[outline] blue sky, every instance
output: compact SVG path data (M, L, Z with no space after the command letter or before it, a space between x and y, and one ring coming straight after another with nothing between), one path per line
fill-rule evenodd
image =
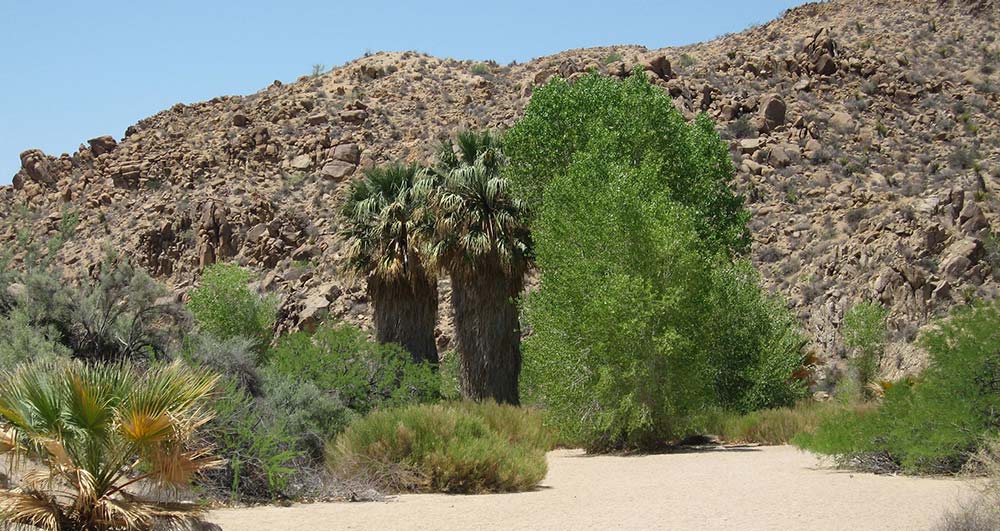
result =
M312 64L340 65L370 50L415 50L442 57L519 62L571 48L619 44L636 44L654 48L699 42L769 20L802 1L783 0L619 1L614 2L521 0L485 2L432 1L397 3L378 0L333 1L307 0L221 2L212 0L102 1L0 0L0 184L8 184L20 165L18 153L33 146L53 155L73 151L88 139L109 133L119 139L130 124L179 102L192 103L221 95L254 93L277 79L288 82L310 71Z

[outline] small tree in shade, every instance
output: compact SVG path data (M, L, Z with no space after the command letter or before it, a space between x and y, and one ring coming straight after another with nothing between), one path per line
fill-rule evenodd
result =
M509 181L500 171L505 161L498 138L491 132L460 132L455 143L447 141L440 146L435 174L422 181L421 187L429 198L435 221L429 247L429 258L451 277L462 396L475 400L491 399L504 403L519 404L518 380L521 366L520 327L516 300L523 289L524 275L532 260L532 247L529 232L523 221L524 207L521 201L511 196Z
M426 209L422 208L422 198L413 193L415 182L423 172L418 166L396 163L369 169L362 180L355 183L344 209L347 225L345 233L348 238L348 265L354 273L366 278L368 295L373 308L376 340L385 343L398 343L412 354L414 361L439 362L434 335L438 303L436 279L432 271L427 270L420 255L420 237L427 232Z

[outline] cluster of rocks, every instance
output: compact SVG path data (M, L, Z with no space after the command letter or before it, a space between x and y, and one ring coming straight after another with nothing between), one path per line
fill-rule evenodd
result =
M372 54L324 74L270 86L254 95L221 97L191 105L179 104L130 126L121 140L106 135L86 141L75 153L54 157L37 150L25 150L11 187L0 188L0 241L13 242L31 232L39 242L59 231L64 217L78 216L77 235L62 246L58 259L81 270L99 261L105 244L131 255L152 274L174 285L181 297L208 264L230 260L260 271L260 288L280 298L282 331L311 328L326 317L368 326L370 318L363 287L343 274L340 207L350 183L369 166L394 160L428 161L438 140L462 128L509 127L522 113L534 88L557 75L572 81L592 71L624 78L637 69L668 93L687 119L706 112L731 144L737 184L753 210L753 257L769 286L785 295L804 322L817 353L830 361L844 354L838 330L844 310L862 299L880 300L890 308L895 343L904 346L918 328L956 303L997 293L1000 252L997 248L1000 155L997 74L981 63L1000 49L992 40L998 15L995 3L837 0L804 5L765 25L694 46L653 50L630 45L573 50L521 64L471 63L408 52ZM913 350L895 346L895 368L918 366ZM448 346L451 331L445 290L438 344Z

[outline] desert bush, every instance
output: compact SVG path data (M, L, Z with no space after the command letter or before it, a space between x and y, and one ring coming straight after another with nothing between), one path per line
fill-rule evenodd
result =
M323 324L313 334L298 332L281 338L276 344L268 368L276 373L314 384L320 391L333 393L346 407L360 414L364 414L378 407L392 407L414 402L432 401L439 397L440 379L429 364L413 362L410 354L396 344L379 344L368 340L362 331L348 324Z
M331 467L343 476L376 478L384 489L397 491L462 493L511 492L528 490L538 485L546 473L545 451L547 447L540 417L536 412L507 405L442 403L433 405L417 405L377 411L351 424L330 449L328 456Z
M1000 438L994 438L987 441L967 464L967 475L980 480L977 483L980 491L978 496L962 504L957 508L946 512L936 526L939 531L988 531L1000 529Z
M887 335L886 323L887 311L881 304L871 301L864 301L853 306L845 314L841 332L846 346L854 351L850 364L853 376L864 397L870 400L879 394L874 388L878 383L880 367L884 352Z
M233 264L215 264L206 268L199 286L190 292L190 299L187 306L197 321L199 329L222 339L226 339L239 336L252 339L256 342L255 349L261 362L272 339L276 313L276 302L270 298L261 296L250 289L249 284L251 278L249 272Z
M785 306L766 295L752 266L736 258L747 250L746 210L728 185L734 171L727 149L706 117L688 125L665 94L639 75L622 82L589 76L570 85L558 79L534 94L525 118L512 129L505 140L520 191L537 206L533 226L541 288L527 297L524 310L533 331L526 340L523 385L527 397L547 410L547 420L562 441L575 441L593 451L625 447L649 448L675 441L697 430L700 418L715 407L740 410L791 405L804 391L791 375L803 365L802 341Z
M205 427L206 439L216 450L217 455L226 460L224 467L207 472L200 478L199 485L215 497L247 502L271 500L286 496L296 473L297 460L302 457L301 452L296 449L297 439L288 429L284 419L260 407L258 400L249 395L235 381L229 380L221 383L222 393L213 403L215 416Z
M318 462L322 460L325 443L344 430L356 414L337 399L335 393L322 391L309 381L303 381L279 373L265 372L266 395L260 407L272 413L274 417L282 419L287 431L295 435L297 439L296 448Z
M71 351L64 345L58 341L58 334L49 329L33 327L25 314L16 310L5 317L0 317L0 367L12 368L22 363L32 361L49 361L57 359L70 357Z
M241 388L253 396L259 396L263 393L261 377L256 362L257 355L255 351L257 344L255 340L239 336L221 339L211 334L201 333L191 335L185 338L184 345L181 355L192 363L210 368L216 372L224 375L238 383Z
M864 461L867 456L882 455L905 471L923 473L956 472L988 441L1000 434L1000 425L996 413L1000 408L1000 351L996 347L1000 339L1000 303L964 306L925 333L918 341L930 354L930 365L918 379L897 382L889 388L877 410L863 413L843 412L824 420L815 433L804 433L795 438L795 444L807 449L836 456L846 463Z
M0 510L7 525L47 529L85 529L92 530L151 529L161 521L179 523L198 515L203 509L199 504L169 503L144 497L124 489L142 480L159 487L183 487L199 472L220 464L194 436L210 415L203 405L215 386L216 378L205 372L190 369L178 363L141 372L122 364L84 364L78 361L64 361L26 365L0 375L0 416L5 424L0 432L0 449L17 463L29 456L45 468L25 474L21 489L0 491Z
M150 359L164 356L176 346L185 323L185 316L181 308L166 297L166 290L146 274L126 261L109 255L102 263L97 277L78 284L67 283L57 269L34 268L23 276L23 285L15 298L15 312L22 314L30 325L67 346L77 358L96 361Z

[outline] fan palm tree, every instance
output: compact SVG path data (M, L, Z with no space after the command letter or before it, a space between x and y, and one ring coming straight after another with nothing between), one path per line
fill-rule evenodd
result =
M422 208L421 198L415 194L414 186L423 172L418 166L396 163L369 169L362 180L354 184L344 208L347 225L345 231L348 241L348 264L354 274L366 276L368 296L373 308L376 340L383 343L398 343L408 350L415 361L439 362L434 333L437 315L438 299L436 277L424 267L420 254L420 238L427 230L426 209Z
M532 260L532 246L529 232L523 221L524 204L510 195L509 180L501 174L504 160L499 138L491 132L460 132L454 144L448 140L440 146L434 177L424 179L420 185L421 192L428 194L435 219L428 255L438 267L447 272L452 281L452 295L463 396L475 400L492 399L502 403L519 404L518 379L521 367L520 328L516 299L524 288L524 276Z
M76 360L26 365L0 374L0 451L12 455L17 465L29 460L44 466L27 469L20 488L0 491L0 520L14 526L58 530L141 530L164 524L184 525L201 513L199 505L148 500L126 490L139 482L158 487L179 487L187 484L194 473L222 464L196 443L195 431L211 417L204 401L215 387L216 377L178 364L153 368L141 374L127 364L86 365Z

